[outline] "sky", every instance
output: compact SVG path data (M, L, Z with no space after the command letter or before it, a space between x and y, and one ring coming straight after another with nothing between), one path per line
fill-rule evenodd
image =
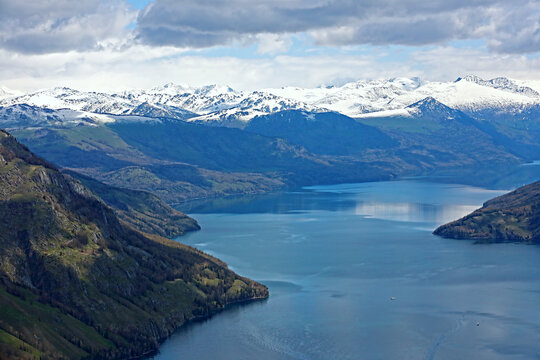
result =
M540 80L540 0L220 0L0 0L0 86L26 91L59 86L66 86L84 90L109 91L137 88L148 88L170 82L195 86L220 84L243 90L288 86L310 87L341 84L362 79L381 79L397 77L417 77L431 81L449 81L468 74L489 78L501 76L525 80Z

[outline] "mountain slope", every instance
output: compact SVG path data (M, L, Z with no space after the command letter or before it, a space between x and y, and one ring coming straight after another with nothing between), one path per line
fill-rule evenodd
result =
M434 234L449 238L477 240L481 242L515 242L540 243L540 181L521 187L509 193L488 201L479 209L460 219L435 229Z
M245 93L221 86L194 88L169 84L163 87L112 94L84 92L61 88L0 100L0 126L7 128L36 152L64 168L71 169L111 185L152 192L169 203L177 203L188 199L269 191L285 187L317 183L363 181L401 176L434 175L459 175L460 180L474 181L477 185L499 173L512 171L518 165L540 157L538 110L529 105L539 103L536 90L524 83L503 79L483 80L471 76L451 83L431 83L413 79L397 79L350 83L341 87L311 89L292 100L287 92L277 95L262 91ZM333 105L348 112L339 99L360 110L355 120L342 114L322 110L326 105L318 101L330 94L339 98ZM443 105L439 99L445 99L465 111ZM39 107L48 103L53 109Z
M80 181L95 194L99 196L106 204L114 210L119 219L131 225L142 232L169 238L178 237L186 232L201 229L195 220L180 212L170 207L155 195L149 192L133 190L107 185L96 180L78 173L71 171L63 171Z
M451 108L431 97L428 97L406 107L403 111L388 116L388 112L382 112L379 117L375 114L357 119L362 123L376 127L400 142L399 156L413 163L420 161L432 168L438 168L442 169L454 167L477 166L496 167L496 165L519 163L519 156L512 154L512 147L516 142L509 142L506 147L498 142L494 135L486 132L481 123L473 119L462 112Z
M474 173L480 165L490 169L514 166L520 162L520 154L513 154L515 140L502 145L478 126L478 122L435 101L436 107L420 102L401 112L399 116L362 118L355 120L337 113L316 113L294 110L253 118L243 130L223 127L212 127L175 120L159 119L152 121L116 121L108 123L77 126L31 126L10 130L22 141L28 144L32 150L59 165L114 186L152 192L170 204L176 203L189 199L247 193L259 193L291 186L341 182L368 181L391 178L401 175L425 175L435 171L462 171L467 168ZM467 178L480 180L488 177L471 177Z
M375 127L364 125L347 116L332 112L315 113L298 110L288 110L253 118L243 130L262 135L283 138L294 144L301 145L311 152L319 154L334 155L357 155L370 148L388 148L398 145L395 141Z
M172 124L122 124L122 129L126 130L133 129L141 132L130 146L115 130L103 125L95 126L29 128L12 130L13 134L41 156L46 157L59 166L73 170L114 186L152 192L168 203L175 203L192 198L208 197L246 192L255 193L275 189L284 185L281 181L265 175L240 172L225 172L207 169L203 166L197 166L169 158L169 153L180 159L183 153L186 158L197 158L197 151L183 144L182 137L175 138L176 132L171 132ZM145 154L143 150L155 143L158 148L151 154ZM202 142L196 146L205 147L206 141L203 135ZM166 136L166 147L158 136ZM196 138L189 140L189 133L184 133L189 141L196 142ZM210 157L207 166L215 162ZM202 154L198 159L205 159Z
M7 133L0 133L0 349L11 358L45 357L62 359L93 358L128 358L141 355L155 349L158 343L186 321L196 316L208 314L232 302L264 297L269 294L264 286L234 274L221 261L182 244L159 237L143 234L119 220L112 209L80 183L62 174L53 166L30 152Z
M394 166L389 163L377 163L369 164L361 160L319 156L298 145L291 144L284 139L263 136L234 128L220 127L212 127L189 123L177 122L159 124L148 126L144 124L125 124L115 123L108 126L112 130L128 144L143 153L158 159L176 163L177 165L163 165L158 168L150 167L154 173L164 176L172 176L183 171L187 164L195 166L199 177L193 181L200 183L220 181L207 178L217 171L224 177L234 175L239 177L238 185L260 184L266 189L276 189L292 185L335 182L337 178L346 181L366 181L391 177Z

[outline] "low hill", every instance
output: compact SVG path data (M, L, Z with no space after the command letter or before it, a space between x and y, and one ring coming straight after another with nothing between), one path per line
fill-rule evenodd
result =
M449 238L477 240L481 242L513 242L540 243L540 181L521 187L516 190L486 202L481 208L460 219L435 229L434 234Z

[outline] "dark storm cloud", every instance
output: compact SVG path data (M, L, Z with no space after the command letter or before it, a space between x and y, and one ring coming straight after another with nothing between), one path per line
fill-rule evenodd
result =
M86 50L94 48L102 41L117 36L124 31L127 25L134 14L123 0L83 0L79 1L67 0L52 1L48 0L19 0L15 1L5 0L0 0L0 47L20 53L41 53L62 52L72 50Z
M512 7L510 12L503 9L494 10L494 18L497 20L492 22L494 36L487 37L488 45L493 49L499 52L510 53L530 53L540 51L540 2L535 1L519 6Z
M385 45L391 44L412 45L443 44L453 40L474 39L484 40L490 50L502 53L528 53L540 51L540 0L296 0L155 0L139 13L135 29L127 30L128 24L135 19L135 13L125 0L16 0L0 0L0 48L22 53L44 53L96 49L105 41L113 39L129 43L134 35L137 42L153 46L169 46L199 48L230 44L235 41L245 41L261 34L281 34L310 33L317 44L333 46L366 44Z
M138 39L146 44L198 47L227 44L243 38L263 33L287 33L310 32L318 43L326 45L385 44L419 45L438 44L461 39L483 39L492 50L500 52L534 52L540 50L539 31L539 16L540 2L536 0L499 1L473 0L465 1L431 0L378 0L356 1L342 0L312 1L252 0L156 0L147 9L139 14L136 31Z

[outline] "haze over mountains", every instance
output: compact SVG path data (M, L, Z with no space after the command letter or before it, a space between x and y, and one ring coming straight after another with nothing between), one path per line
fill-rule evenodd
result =
M474 76L466 76L453 82L441 83L402 78L353 82L337 87L264 89L260 91L244 92L218 85L199 87L169 84L146 90L128 90L117 93L85 92L63 87L23 94L4 89L0 97L0 126L9 130L35 152L62 167L70 169L112 185L153 192L170 203L201 197L261 192L292 186L319 183L379 180L405 176L432 175L458 175L473 183L485 185L489 176L514 171L519 164L540 159L540 83L499 78L484 80ZM520 169L526 173L536 169Z

